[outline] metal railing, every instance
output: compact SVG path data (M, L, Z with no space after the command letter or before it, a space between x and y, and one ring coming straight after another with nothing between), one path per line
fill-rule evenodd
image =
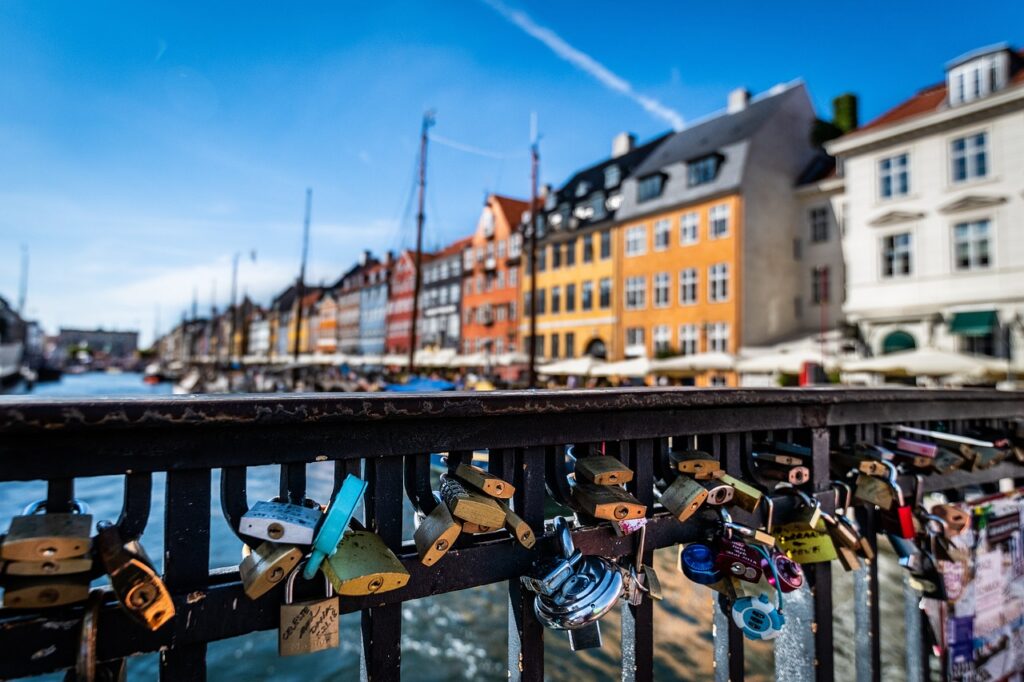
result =
M381 536L412 575L405 588L377 596L342 598L342 613L361 611L363 677L378 680L400 679L403 601L508 581L508 677L513 680L544 679L544 629L533 615L532 597L518 582L539 552L552 552L553 538L543 537L531 552L504 534L462 536L448 557L430 568L420 564L413 543L402 541L405 496L418 508L430 507L430 453L448 452L453 462L486 450L491 471L517 486L512 506L538 533L544 528L545 501L568 502L566 444L602 444L636 472L628 488L648 509L645 564L655 550L698 538L700 522L679 523L654 502L653 484L668 477L670 441L683 439L715 454L729 473L748 478L751 444L767 435L812 447L811 486L827 508L831 503L829 449L854 440L879 440L882 425L899 423L960 429L1024 416L1024 396L987 391L891 390L758 390L624 389L620 390L418 394L338 394L77 400L0 399L0 482L45 480L48 487L48 510L60 511L73 499L75 478L105 475L125 475L122 535L138 537L148 521L153 472L166 472L163 575L176 606L177 618L154 634L131 624L111 595L99 612L99 660L108 661L159 650L161 677L166 680L205 680L207 646L210 642L278 627L278 590L254 601L244 597L236 566L209 571L212 471L221 468L221 506L229 523L246 511L245 468L271 464L281 465L280 497L299 501L305 496L307 462L334 461L336 491L347 474L356 473L367 481L364 525ZM74 664L81 605L35 612L0 611L0 679L61 670ZM790 599L789 623L776 645L776 666L793 679L830 680L834 678L831 565L809 565L807 599ZM650 599L637 606L622 606L622 678L652 680L657 636ZM868 594L867 608L857 608L857 679L881 680L878 571L874 561L856 575L858 594ZM715 615L715 677L739 681L744 675L744 640L721 606ZM1005 462L985 471L928 476L925 490L954 490L1024 477L1024 468ZM633 538L616 536L606 525L576 529L573 541L585 553L617 558L634 552ZM858 514L869 540L876 542L877 511L860 506Z

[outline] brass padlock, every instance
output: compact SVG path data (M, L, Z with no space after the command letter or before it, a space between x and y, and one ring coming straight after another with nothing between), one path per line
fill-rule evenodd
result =
M670 453L670 459L676 466L679 472L697 480L709 480L715 478L715 474L721 470L721 465L718 459L706 452L695 450L686 450L684 451L674 451Z
M885 511L891 508L894 500L894 493L892 488L886 481L871 475L861 473L856 480L854 494L856 498L877 506ZM883 471L887 471L883 465Z
M513 496L515 488L512 484L480 468L460 462L454 474L463 481L485 494L495 498L508 499Z
M616 521L644 517L648 508L624 489L617 486L606 486L583 483L577 483L572 492L574 499L583 512L597 519Z
M438 503L431 512L421 521L419 526L414 533L414 540L421 562L427 566L431 566L449 551L462 530L462 524L453 518L447 506L443 503Z
M110 578L111 584L122 606L137 622L155 632L175 615L175 608L169 592L142 546L137 540L124 542L117 526L108 522L100 522L96 542L99 558Z
M513 511L509 505L500 501L498 503L502 508L505 513L505 527L521 546L528 549L533 547L536 542L536 537L531 527L517 514Z
M47 506L44 499L27 506L22 514L13 518L9 530L0 547L0 559L11 561L54 561L83 556L89 552L92 543L91 536L92 517L83 503L75 501L73 513L44 513Z
M943 474L958 470L966 463L965 459L957 452L945 447L939 447L936 455L931 464L937 473Z
M255 600L283 581L297 566L303 555L302 551L295 545L279 544L266 541L256 546L255 550L244 544L242 549L243 559L239 566L240 576L246 596Z
M684 522L700 509L708 497L708 491L703 485L687 476L680 474L661 496L661 504L680 522Z
M467 534L474 535L488 533L497 529L494 527L478 524L467 521L462 523L462 532Z
M721 479L701 480L702 485L707 489L708 493L706 504L714 506L719 506L727 504L731 502L735 496L735 488L731 485L722 481Z
M14 609L35 609L61 606L86 600L89 594L90 576L86 573L52 577L12 577L4 580L3 607Z
M727 474L723 474L717 479L718 483L727 485L732 488L732 494L730 503L748 512L753 513L757 510L763 498L763 493L754 486L731 475Z
M93 564L93 560L91 556L54 560L32 561L11 561L4 564L1 573L12 576L45 576L84 573L91 571Z
M766 462L781 466L788 467L799 466L803 465L804 459L800 457L792 455L767 452L754 452L753 455L756 461L761 462Z
M289 656L322 651L339 647L339 598L334 595L331 583L325 576L326 593L324 598L294 603L294 581L301 571L295 570L287 577L283 604L280 608L279 633L279 656Z
M460 519L464 522L470 522L483 526L494 528L502 526L506 515L496 501L488 497L468 491L459 481L450 477L442 476L440 486L440 494L443 501L448 507L453 516Z
M615 457L602 455L577 458L575 465L575 473L577 482L585 482L597 485L617 485L630 482L633 478L634 472Z
M930 509L931 513L943 519L944 523L942 526L943 532L947 537L953 537L964 533L970 526L971 518L968 512L951 504L937 504Z
M367 531L347 531L338 547L338 551L324 562L322 569L338 595L351 596L359 596L386 592L404 587L410 579L410 575L401 562L377 534Z
M766 480L779 481L787 483L791 485L801 485L809 480L810 476L809 468L805 466L782 466L771 463L762 463L757 466L757 474Z
M775 537L779 548L792 560L802 564L829 562L837 558L836 548L831 538L827 532L810 529L802 522L784 524L775 530Z

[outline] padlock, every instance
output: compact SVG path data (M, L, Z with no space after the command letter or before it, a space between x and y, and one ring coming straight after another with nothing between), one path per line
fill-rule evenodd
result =
M890 477L887 482L894 493L896 500L895 505L881 513L881 525L884 530L909 540L913 540L916 534L914 523L914 506L906 504L902 489L899 483L895 466L890 470ZM916 495L920 494L922 487L923 477L919 475L915 477L916 483L915 487Z
M1011 454L1009 449L1000 448L976 445L961 444L959 448L960 453L969 461L973 462L973 470L981 470L989 468L1001 462Z
M643 556L645 551L646 525L642 525L639 531L636 551L634 555L634 561L627 569L623 570L623 578L624 582L623 597L626 602L635 606L641 605L644 594L656 600L663 599L660 581L653 566L643 564Z
M779 441L775 441L766 446L766 449L780 453L788 454L806 459L812 457L813 453L810 447L793 443Z
M674 450L670 454L670 461L674 463L680 473L699 481L715 479L715 474L721 470L721 465L718 459L706 452L695 450L678 451Z
M922 592L922 597L944 601L948 599L944 578L939 568L939 562L936 556L936 538L939 533L935 531L931 522L939 518L933 516L929 523L925 525L926 534L929 541L930 550L921 552L921 561L920 566L911 571L909 581L912 587Z
M583 512L594 518L613 521L619 521L627 519L640 518L646 515L647 507L641 503L623 488L616 486L605 486L586 483L577 483L572 492L574 500Z
M803 522L782 524L775 529L775 536L778 547L791 559L802 564L829 562L837 558L835 546L829 534L824 531L811 529Z
M943 530L947 537L954 537L963 534L970 526L971 518L968 512L951 504L938 504L933 506L929 512L939 517L944 521Z
M761 557L761 568L766 580L772 587L776 587L783 592L791 592L802 587L805 581L804 573L801 566L780 552L772 550L767 557Z
M36 609L61 606L86 600L89 594L90 580L89 574L81 573L51 577L12 577L4 580L3 607L14 609Z
M367 484L356 476L348 474L337 494L329 505L314 539L310 555L303 568L303 576L307 581L313 578L325 559L335 553L357 507L365 492Z
M448 507L453 516L465 522L469 522L492 529L503 526L505 515L496 501L486 496L468 491L458 480L442 475L440 486L440 494L443 501Z
M723 507L719 507L718 511L720 519L721 529L720 535L731 538L735 535L764 546L771 547L775 546L775 538L770 532L756 528L753 528L734 522L728 511ZM767 526L771 528L771 520Z
M800 503L794 510L794 516L788 520L790 524L799 524L813 531L825 530L821 526L822 518L822 512L821 505L818 499L796 488L788 486L780 486L774 491L778 494L799 497Z
M46 510L46 500L40 500L27 506L20 515L13 518L8 531L0 547L0 559L11 561L50 561L54 562L86 555L92 546L91 533L92 517L88 512L87 506L76 500L73 504L73 513L39 513Z
M498 500L499 507L501 507L505 515L504 525L506 529L516 540L520 545L527 549L532 548L536 542L536 538L532 529L526 521L513 511L507 503Z
M723 474L717 479L718 483L726 485L732 488L732 495L728 502L750 513L755 513L760 504L764 494L754 486L731 475L727 474Z
M91 572L93 565L93 560L91 556L53 560L31 561L11 561L4 564L0 573L11 576L42 576L65 575Z
M856 498L877 506L883 510L889 510L894 500L894 491L885 481L872 475L862 473L857 476L854 490L854 494Z
M99 558L109 576L111 585L121 604L128 614L140 624L154 632L174 617L175 609L170 593L138 540L124 541L117 526L108 522L100 522L96 542Z
M916 440L904 437L899 437L896 441L896 449L912 455L922 456L930 459L934 459L938 452L938 445L934 443Z
M284 600L280 608L278 651L280 656L289 656L317 652L339 647L339 599L334 594L331 582L325 574L324 579L326 593L324 598L294 603L294 582L300 571L295 570L286 578Z
M692 542L681 548L679 555L679 566L684 575L693 582L698 584L711 585L720 582L726 577L720 569L716 567L714 550L706 544L698 542Z
M810 476L809 468L805 466L795 466L789 467L777 465L769 462L763 462L757 466L757 473L762 479L785 482L791 485L801 485L809 480Z
M303 554L299 548L293 545L279 544L266 541L256 546L255 550L243 544L242 553L243 558L239 566L239 572L245 595L251 599L255 600L283 581L297 566Z
M844 481L832 480L832 485L836 493L836 499L835 510L832 516L840 527L841 537L845 539L852 538L854 543L850 548L861 557L869 561L874 559L875 553L870 541L864 536L854 518L850 516L853 495L851 486ZM841 491L845 495L840 499ZM833 534L833 540L838 539ZM842 562L843 557L839 557Z
M804 462L804 458L788 454L782 454L770 452L756 451L752 453L756 462L761 463L770 463L775 465L787 467L802 466Z
M474 535L488 533L495 531L496 528L489 526L482 525L467 521L462 523L462 532L467 534Z
M604 455L577 457L574 469L577 483L583 482L605 486L625 484L633 480L634 472L615 457Z
M723 536L718 538L716 548L715 566L722 573L750 583L756 583L760 581L763 574L761 565L762 555L749 545L739 540Z
M721 506L729 503L735 498L735 488L731 485L727 483L723 483L720 479L711 479L701 481L702 485L707 489L708 493L705 503L714 506Z
M958 452L946 447L940 447L935 458L931 461L932 466L937 473L944 474L961 469L966 463L965 458Z
M413 538L422 564L430 567L449 551L462 530L462 524L452 517L447 505L443 503L435 504L433 510L420 523L414 534Z
M910 540L898 536L887 532L885 534L898 558L898 564L902 567L912 571L920 570L922 565L922 553L916 544Z
M840 523L838 515L829 514L822 512L821 517L827 531L832 538L837 548L841 546L855 552L860 548L859 535L853 529L846 525Z
M241 517L239 532L247 536L278 543L308 546L312 544L317 526L323 516L319 506L306 506L288 503L275 499L268 501L259 501Z
M524 587L536 593L549 596L557 592L573 573L576 565L584 557L580 551L576 550L568 557L558 556L545 558L537 561L531 568L530 572L522 576L520 580Z
M464 482L483 493L492 497L502 499L508 499L513 496L515 488L512 484L476 466L460 463L456 469L455 475Z
M733 621L746 638L753 640L772 640L778 637L785 622L784 616L763 592L755 597L747 596L739 598L734 602L731 610Z
M337 594L343 596L360 596L383 593L404 587L410 579L410 574L398 558L377 534L367 531L350 531L346 532L338 547L338 551L323 563L322 570L328 578Z
M899 450L895 450L892 462L895 464L901 464L914 469L923 470L929 470L933 468L934 458L918 454L908 453Z
M708 497L708 491L703 485L685 475L680 474L672 483L661 496L661 504L680 522L684 522L700 509Z

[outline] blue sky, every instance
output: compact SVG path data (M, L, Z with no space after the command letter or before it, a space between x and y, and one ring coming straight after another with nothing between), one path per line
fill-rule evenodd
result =
M0 296L16 297L20 243L31 250L28 312L54 331L58 324L140 328L148 339L159 307L163 330L179 318L197 290L202 310L228 301L231 253L256 249L257 262L242 262L241 286L264 301L298 270L304 189L314 188L310 270L313 281L332 281L364 247L378 251L412 245L414 229L410 199L420 117L427 107L438 112L428 180L427 244L438 245L471 232L487 191L526 196L530 112L537 112L542 136L542 181L559 184L575 169L607 155L613 135L625 129L645 138L722 109L729 89L742 85L756 92L802 77L822 115L828 115L832 96L850 90L860 95L862 120L868 120L923 86L941 79L943 62L977 46L1004 41L1021 47L1024 5L1011 2L931 3L784 3L687 3L493 0L275 5L268 3L47 3L5 0L0 10ZM441 144L440 138L487 152L484 156Z

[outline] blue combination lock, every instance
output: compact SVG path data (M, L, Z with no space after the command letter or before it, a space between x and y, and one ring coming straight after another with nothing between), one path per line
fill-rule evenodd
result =
M723 575L721 571L715 568L715 554L711 548L704 544L695 542L689 544L681 551L679 559L681 570L687 578L696 583L706 585L714 584L722 579Z
M317 533L312 546L312 551L303 570L303 577L308 580L313 578L325 559L334 555L356 508L362 498L367 486L366 482L349 473L341 488L327 509L324 519Z
M732 607L732 616L735 623L742 631L745 637L752 640L771 640L778 636L785 621L784 617L771 602L765 594L761 594L756 597L743 597L736 600Z

